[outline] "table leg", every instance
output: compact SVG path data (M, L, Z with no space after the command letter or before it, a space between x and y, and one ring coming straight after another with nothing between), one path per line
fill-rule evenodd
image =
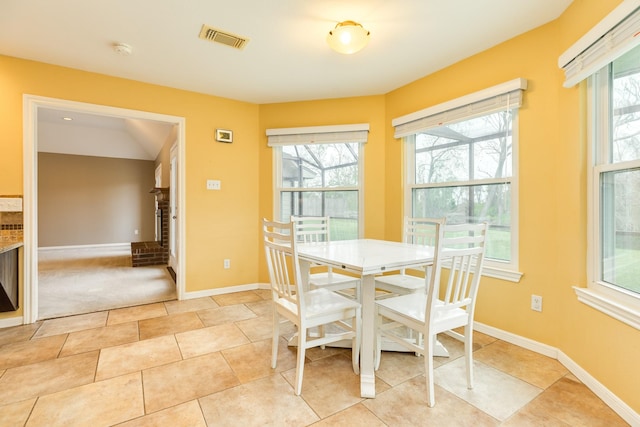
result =
M375 398L375 373L374 368L375 336L375 281L373 275L366 275L362 277L361 289L362 305L362 333L360 363L361 397L371 398Z

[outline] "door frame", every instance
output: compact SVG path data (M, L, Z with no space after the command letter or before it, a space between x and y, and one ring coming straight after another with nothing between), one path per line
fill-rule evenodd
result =
M117 117L143 119L162 121L177 125L178 171L178 206L180 212L185 212L185 168L183 163L185 158L185 118L155 113L66 100L26 94L23 97L23 172L24 259L23 302L23 324L35 323L38 319L38 222L37 189L38 175L37 160L38 108L57 109ZM176 282L176 291L178 300L183 299L185 292L185 243L184 239L186 223L182 215L177 220L178 236L176 251L179 255Z
M180 230L177 224L182 213L178 204L180 188L176 184L179 180L179 173L181 169L179 162L180 160L178 146L175 142L170 148L169 163L169 170L170 194L169 201L170 205L169 210L169 257L168 264L175 272L180 269L179 263L180 253L178 250L178 242L181 237Z

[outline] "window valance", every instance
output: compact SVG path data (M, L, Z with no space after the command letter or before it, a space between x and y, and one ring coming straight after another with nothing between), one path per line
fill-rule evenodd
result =
M522 103L522 92L527 86L527 79L518 78L511 81L434 106L391 120L395 129L394 138L400 138L433 128L489 113L509 108L519 108Z
M640 0L625 0L615 9L559 57L558 64L565 72L565 80L563 86L568 88L574 86L623 54L640 44Z
M339 143L364 143L367 141L369 129L369 123L361 124L336 125L308 127L267 129L266 134L268 138L268 146L272 147L276 146L308 144Z

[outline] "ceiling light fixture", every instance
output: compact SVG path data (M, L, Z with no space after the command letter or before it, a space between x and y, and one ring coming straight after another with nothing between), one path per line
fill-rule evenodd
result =
M123 43L115 43L113 46L114 51L119 54L123 56L127 56L131 54L132 52L132 48L130 45Z
M337 24L335 28L328 33L327 42L331 48L337 52L345 54L352 54L357 52L366 46L369 41L370 32L364 28L361 24L353 21L344 21Z

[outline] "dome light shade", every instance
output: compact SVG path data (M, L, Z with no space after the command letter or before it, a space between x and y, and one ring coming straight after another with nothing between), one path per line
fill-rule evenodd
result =
M327 37L327 42L331 48L337 52L345 54L352 54L358 52L368 44L369 40L370 32L364 28L361 24L353 21L344 21L339 23L338 23L334 29L330 31Z

